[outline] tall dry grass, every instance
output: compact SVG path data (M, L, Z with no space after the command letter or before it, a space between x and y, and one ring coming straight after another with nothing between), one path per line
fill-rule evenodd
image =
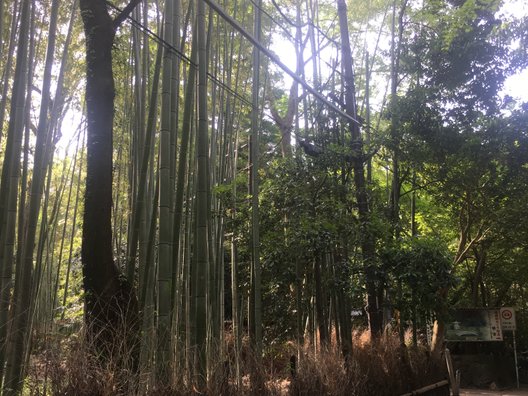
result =
M297 374L291 383L289 390L291 395L302 395L393 396L403 394L444 379L448 376L442 360L430 354L427 348L423 346L413 347L401 347L397 336L385 335L380 340L372 341L363 332L355 335L352 353L345 362L340 351L334 345L321 352L315 353L304 353L298 365ZM428 394L449 395L449 391L445 389L440 389Z
M175 369L172 382L161 387L152 382L152 373L142 373L141 378L149 378L148 383L140 384L139 377L122 365L114 364L112 359L100 359L92 353L93 349L84 336L71 337L33 356L26 388L28 394L35 395L93 396L136 395L182 396L203 394L215 396L220 395L278 395L393 396L403 394L446 378L445 363L429 353L426 347L401 347L397 336L387 335L373 343L365 332L355 334L353 350L346 362L338 348L332 345L315 353L312 346L304 346L299 350L290 342L274 348L270 348L260 363L252 353L247 340L243 342L240 358L241 377L238 382L235 376L235 357L230 338L226 337L225 355L212 365L212 374L208 381L206 389L197 390L190 380L192 376L181 370ZM442 389L428 395L449 395L448 390ZM295 372L293 376L290 362L291 356L295 356Z
M113 356L97 356L93 343L86 335L86 330L81 330L78 334L66 338L54 337L46 343L46 346L36 351L31 358L25 389L26 393L33 395L82 396L133 395L138 386L138 378L134 373L133 362L126 358L129 354L124 343L113 348Z

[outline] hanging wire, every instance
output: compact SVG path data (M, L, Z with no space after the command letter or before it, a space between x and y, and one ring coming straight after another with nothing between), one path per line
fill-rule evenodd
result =
M127 19L134 27L145 33L155 42L171 52L185 62L191 67L198 68L198 65L176 47L162 38L156 33L131 16L130 14ZM212 74L208 72L207 75L210 81L226 90L226 91L249 107L252 107L252 103L247 99L224 83ZM108 6L118 12L121 12L121 9L107 1Z
M156 33L135 19L132 15L128 15L127 19L132 25L146 34L157 43L173 53L182 60L186 62L189 66L197 68L199 66L186 55L172 44L165 40ZM210 73L207 73L208 79L218 86L219 86L226 90L231 95L239 100L247 106L251 108L253 107L252 103L247 99L236 91L228 86ZM288 30L274 18L265 10L261 7L255 4L254 0L249 0L267 16L279 27L284 30L295 44L296 39L292 37ZM336 44L335 40L331 39L328 35L311 21L306 22L311 25L327 39ZM119 13L123 11L120 8L114 5L107 0L106 2L109 7ZM351 116L347 115L346 118L351 120L356 123L361 124L358 120L352 118ZM342 111L334 110L342 115ZM336 17L333 18L332 25L335 21ZM280 14L284 17L283 13L279 11ZM274 60L277 62L278 58ZM327 31L331 28L329 27Z

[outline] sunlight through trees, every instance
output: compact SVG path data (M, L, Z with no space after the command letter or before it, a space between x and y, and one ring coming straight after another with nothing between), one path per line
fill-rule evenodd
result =
M520 319L519 344L528 348L527 293L528 128L526 86L528 16L519 2L410 0L355 2L321 0L219 1L214 0L48 1L0 1L0 377L3 394L291 394L402 394L443 379L444 334L453 308L515 306Z

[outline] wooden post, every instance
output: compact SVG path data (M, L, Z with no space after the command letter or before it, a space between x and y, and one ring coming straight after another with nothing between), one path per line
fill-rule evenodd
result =
M455 373L450 353L449 349L445 348L445 355L448 372L450 385L451 387L452 395L455 396L459 396L459 392L460 376L459 372Z
M443 380L438 382L418 389L408 393L401 395L402 396L411 396L423 394L431 390L450 385L448 380Z
M513 338L514 356L514 360L516 376L516 381L517 389L521 388L520 387L519 378L519 370L517 352L516 337L516 333L514 329L513 332Z

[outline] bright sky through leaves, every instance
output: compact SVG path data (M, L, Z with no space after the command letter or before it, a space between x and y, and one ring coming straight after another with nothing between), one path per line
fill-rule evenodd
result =
M508 95L520 101L528 101L528 68L506 79L501 95ZM272 41L271 50L277 54L281 61L287 65L291 70L296 71L296 54L292 42L275 33ZM77 111L71 112L65 118L62 129L63 135L59 143L59 149L64 151L79 125L81 118ZM517 18L528 17L528 7L525 3L526 0L506 0L504 5L498 15L500 17L513 17ZM388 75L374 72L372 76L374 89L372 94L371 105L378 112L387 83ZM329 77L330 69L329 65L336 60L335 49L330 45L323 49L320 54L320 64L323 81ZM309 45L306 45L304 53L305 61L305 78L312 86L311 77L313 73L312 61L310 55ZM384 32L378 45L382 51L389 51L390 41L389 32ZM374 48L378 33L370 30L366 43L370 51ZM291 84L291 78L281 72L283 76L283 88L288 90ZM277 67L271 64L271 70L280 71Z
M511 76L507 79L501 94L510 96L521 101L528 101L528 69L525 69ZM295 70L296 66L296 56L294 47L291 41L279 35L275 35L273 39L271 48L279 57L291 70ZM528 17L528 7L525 0L506 0L497 17L509 18L513 17L518 18ZM331 46L327 46L320 54L323 77L327 76L330 71L327 65L335 59L335 51L331 51ZM374 83L373 85L378 85L378 96L383 96L383 91L385 88L385 82L388 76L377 76L375 71L372 76ZM390 40L389 32L385 32L382 36L378 45L382 51L389 52ZM367 44L370 52L375 47L375 43L379 32L371 31L367 33ZM313 70L311 61L306 63L305 69L306 79L310 82ZM291 83L291 77L283 76L284 89L288 89ZM381 100L373 97L371 103L375 109L380 104ZM310 57L309 45L305 46L304 58ZM273 71L279 68L272 67Z

